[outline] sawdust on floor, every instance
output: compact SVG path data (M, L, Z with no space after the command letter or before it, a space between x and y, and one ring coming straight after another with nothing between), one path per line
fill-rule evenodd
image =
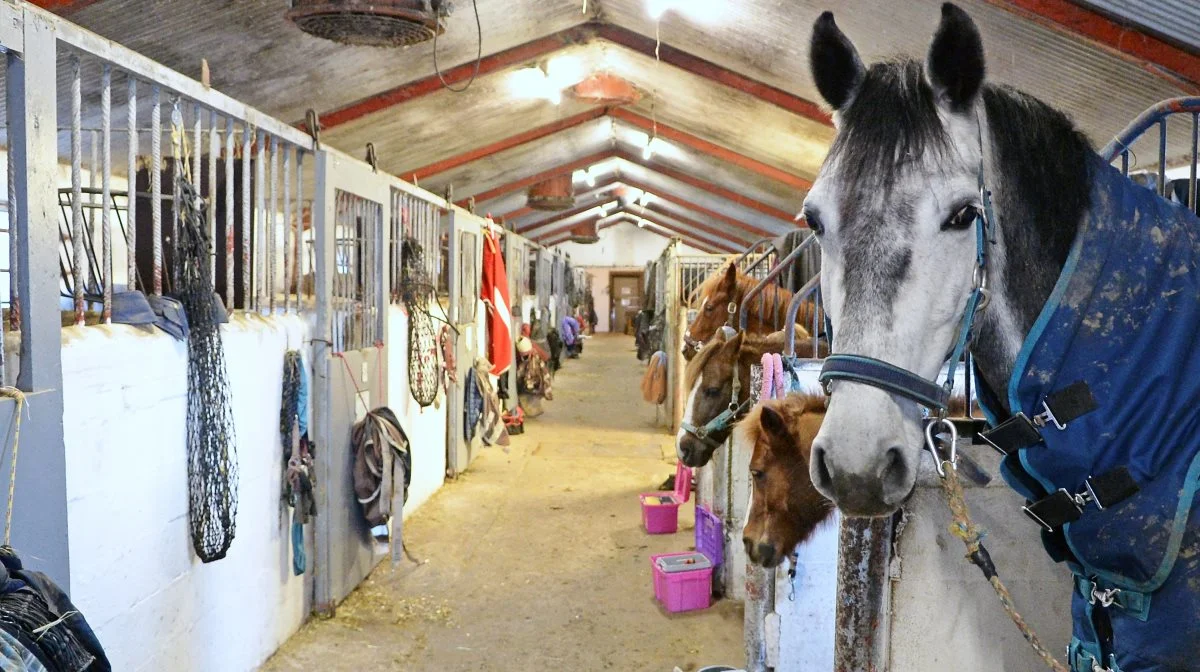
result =
M382 565L340 605L334 619L309 621L263 668L266 672L389 670L409 672L562 670L691 671L707 665L743 663L741 604L722 601L705 611L670 615L653 600L649 555L693 548L693 517L690 504L680 508L680 531L673 535L647 535L642 529L637 494L655 490L674 469L673 437L656 425L655 409L640 399L641 364L635 360L632 337L604 335L587 341L582 359L566 361L555 382L555 401L545 403L546 414L527 423L526 434L514 437L511 453L488 448L461 477L447 485L404 524L407 546L424 564Z

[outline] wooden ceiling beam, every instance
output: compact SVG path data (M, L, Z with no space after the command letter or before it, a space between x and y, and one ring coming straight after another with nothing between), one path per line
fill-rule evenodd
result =
M650 57L655 57L656 41L630 30L607 23L593 21L483 57L479 62L478 76L482 77L516 66L537 61L565 48L597 39L605 40ZM800 116L832 126L829 115L816 103L751 78L663 43L657 47L662 61L672 66L739 91ZM442 80L435 74L406 83L321 114L321 126L326 130L442 90ZM475 71L474 61L453 67L441 74L448 86L460 84L470 79ZM46 2L66 2L70 0L42 0ZM99 0L75 0L79 2L94 2ZM296 125L304 128L303 121Z
M1200 91L1200 55L1170 43L1146 32L1138 27L1126 24L1069 0L984 0L988 3L1061 33L1083 38L1090 43L1099 46L1193 94Z

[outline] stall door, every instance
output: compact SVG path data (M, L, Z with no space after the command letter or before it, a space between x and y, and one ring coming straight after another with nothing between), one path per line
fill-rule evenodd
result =
M315 206L317 327L314 343L314 423L316 435L317 505L315 549L316 593L315 607L319 613L331 614L338 603L386 556L386 546L376 541L355 496L352 479L353 453L350 438L352 425L366 416L367 411L386 405L386 329L384 288L390 286L385 261L388 244L384 221L390 221L390 185L365 164L339 154L322 151L317 156L317 190Z
M643 281L640 273L632 275L613 275L611 279L610 294L611 299L610 326L610 332L633 334L632 322L642 305L642 289Z
M482 324L482 310L479 306L482 247L481 220L459 211L452 211L449 220L449 314L454 327L457 374L457 382L448 385L447 460L448 475L452 477L465 470L482 446L478 435L468 436L464 401L469 370L484 350L486 331Z

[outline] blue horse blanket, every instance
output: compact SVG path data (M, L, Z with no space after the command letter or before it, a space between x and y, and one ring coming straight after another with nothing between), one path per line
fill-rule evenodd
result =
M1064 489L1071 493L1085 492L1085 480L1124 466L1140 488L1135 495L1103 510L1088 505L1080 518L1061 527L1077 586L1072 605L1074 639L1069 650L1072 669L1091 672L1093 659L1104 669L1138 672L1200 670L1200 515L1193 511L1200 474L1200 224L1194 214L1133 183L1097 156L1094 161L1090 216L1084 222L1052 294L1023 345L1006 392L1010 408L1032 417L1041 412L1044 398L1078 381L1085 381L1099 407L1058 429L1051 423L1041 430L1042 442L1010 454L1001 465L1007 482L1031 501ZM1105 591L1116 600L1108 607L1092 594Z

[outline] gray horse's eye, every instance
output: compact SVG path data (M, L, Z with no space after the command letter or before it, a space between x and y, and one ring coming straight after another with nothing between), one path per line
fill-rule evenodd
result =
M819 214L814 211L806 211L803 216L809 228L813 231L814 235L821 236L825 232L825 228L820 218Z
M974 224L979 212L977 208L973 205L966 205L959 209L946 220L941 226L941 231L959 230L963 230Z

